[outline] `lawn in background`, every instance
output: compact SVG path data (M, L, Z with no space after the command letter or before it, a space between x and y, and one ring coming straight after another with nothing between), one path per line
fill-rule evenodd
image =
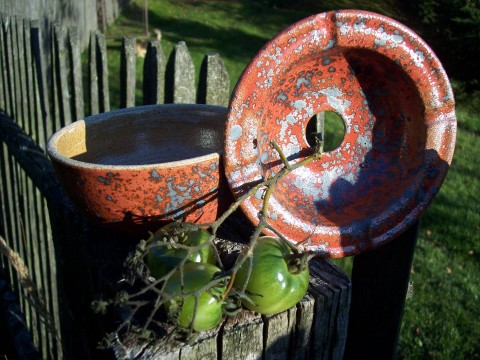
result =
M480 309L478 305L480 292L480 206L476 194L480 188L480 176L477 146L480 132L480 92L464 90L464 84L450 74L457 102L458 133L456 149L453 162L444 184L436 198L421 219L421 229L417 245L411 277L413 296L407 300L399 345L399 357L405 359L437 358L442 359L480 359ZM378 12L396 19L411 27L421 35L428 34L428 29L422 27L420 20L407 13L402 2L374 0L367 3L357 1L329 1L327 6L310 0L312 7L305 6L310 1L302 1L303 6L289 9L268 6L269 1L241 1L149 0L149 27L151 31L156 28L162 31L162 46L168 57L177 41L185 41L190 51L198 73L204 55L212 50L220 53L230 75L232 89L249 61L262 46L277 33L292 23L316 12L347 8L358 8ZM143 37L142 12L143 0L136 0L106 32L110 72L112 108L117 108L119 102L118 79L120 39L125 35ZM141 90L141 81L143 60L138 58L137 88ZM141 105L140 94L137 98L137 104Z

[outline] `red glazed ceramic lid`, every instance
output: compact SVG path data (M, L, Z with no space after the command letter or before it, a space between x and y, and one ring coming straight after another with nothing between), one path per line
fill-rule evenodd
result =
M419 36L401 24L389 18L364 11L347 10L327 12L304 19L284 30L264 46L248 65L235 89L229 108L226 135L225 171L232 191L238 197L260 180L277 172L280 168L278 155L268 144L274 139L293 163L313 152L306 139L306 127L313 115L325 111L333 111L341 117L345 125L345 136L339 147L324 154L321 159L291 173L279 183L270 200L268 211L269 223L288 239L296 243L310 237L311 249L330 257L341 257L356 254L390 240L408 228L426 208L441 186L453 156L456 128L453 94L446 74L435 54ZM262 203L262 195L260 191L241 205L244 212L254 224L258 223L257 215Z

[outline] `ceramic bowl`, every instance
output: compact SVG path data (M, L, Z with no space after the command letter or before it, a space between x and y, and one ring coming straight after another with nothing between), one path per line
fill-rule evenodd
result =
M302 20L282 31L264 46L248 65L237 84L230 103L226 133L225 168L227 178L235 196L240 196L254 184L277 173L281 166L278 154L268 143L275 140L293 164L312 153L308 130L314 115L324 112L333 112L343 121L344 133L338 146L324 153L321 159L291 173L280 181L271 198L268 209L268 222L293 243L311 239L311 249L327 257L341 257L356 254L391 240L412 225L426 208L440 188L452 159L455 145L456 121L453 93L447 76L440 62L428 45L417 34L393 19L369 12L354 10L343 10L318 14ZM262 190L242 203L242 208L253 223L258 223L258 212L262 205Z
M224 175L221 159L227 108L212 106L167 104L143 106L113 111L91 116L68 125L53 135L48 142L48 152L58 176L72 202L92 219L113 229L131 232L142 232L153 230L173 219L183 218L187 221L202 223L214 221L222 209L228 205L229 192Z

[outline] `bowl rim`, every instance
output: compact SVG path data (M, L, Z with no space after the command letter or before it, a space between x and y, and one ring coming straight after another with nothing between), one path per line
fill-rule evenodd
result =
M218 151L214 151L208 154L181 160L166 162L136 165L117 165L92 163L73 159L63 155L57 150L57 144L63 135L82 124L88 123L93 124L100 122L104 120L109 120L117 115L138 114L149 112L153 112L161 108L168 108L170 112L176 109L186 111L200 110L203 112L215 112L224 113L226 119L228 109L222 106L203 104L161 104L143 105L127 108L118 109L88 116L73 122L63 127L54 133L47 141L47 153L53 162L57 162L70 167L94 170L113 170L118 171L167 168L172 168L191 165L197 163L212 160L216 160L220 161L220 158L224 152L223 141ZM222 137L224 134L224 130L220 131Z

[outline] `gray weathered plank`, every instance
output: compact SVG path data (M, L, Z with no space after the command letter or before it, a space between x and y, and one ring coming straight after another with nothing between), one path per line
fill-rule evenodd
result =
M73 84L72 86L73 108L73 121L84 118L84 105L82 76L82 72L79 37L78 28L76 27L70 27L69 30L69 41L68 45L69 53L71 61L71 71Z
M15 185L16 188L10 190L19 192L21 201L21 212L22 234L20 245L20 254L24 260L30 273L40 288L44 288L50 285L50 282L46 281L40 272L35 273L34 262L38 252L36 238L37 224L35 202L35 191L28 177L19 165L17 168L18 177L18 181ZM20 91L23 96L21 96L21 111L17 113L21 116L19 123L23 128L26 133L30 134L34 133L32 108L29 106L32 87L30 85L31 68L30 41L26 42L26 39L30 40L30 33L29 24L21 18L17 18L16 25L16 41ZM47 341L43 325L40 320L36 309L29 304L25 308L25 316L29 324L32 331L35 344L41 344L44 348Z
M293 341L293 346L292 359L306 359L310 354L310 348L312 324L314 320L315 299L311 294L307 294L297 306L297 317L296 332Z
M6 109L6 105L7 99L6 100L7 92L6 94L5 76L7 69L7 65L5 62L5 53L4 46L5 46L3 30L3 14L0 13L0 109Z
M22 100L23 96L22 91L20 66L18 44L17 22L19 21L18 17L12 16L10 19L10 27L9 31L10 45L9 50L11 53L12 62L10 67L13 72L13 81L11 85L11 91L13 91L15 100L14 103L14 109L15 119L22 127L24 126L23 121L23 111Z
M17 78L18 78L17 84L19 96L18 103L20 107L18 113L21 119L19 119L21 124L27 133L31 132L30 131L28 109L27 82L25 68L25 59L24 38L24 34L23 19L19 17L16 17L15 26L15 30L14 32L16 35L14 47L16 51L17 57L16 61L17 65L16 67L18 72Z
M96 114L100 112L105 112L110 110L109 82L108 77L107 51L106 48L105 35L97 31L91 31L90 36L89 48L88 73L89 74L88 81L90 108L90 114Z
M195 76L195 69L192 58L184 41L181 41L176 44L174 49L170 55L167 65L166 80L166 86L165 103L196 103Z
M30 55L32 59L27 71L32 73L29 77L30 81L31 110L32 116L31 120L32 136L35 141L40 147L44 148L46 139L48 135L46 131L49 121L47 109L48 99L48 94L46 88L46 83L45 74L43 66L43 58L40 48L39 30L37 21L33 21L27 26L25 26L26 32L30 33L31 54ZM31 248L32 259L30 269L32 275L37 286L45 292L46 290L57 286L57 281L48 274L43 272L46 268L46 263L51 262L45 254L41 245L48 238L50 231L48 220L48 215L45 204L45 200L30 175L26 173L29 194L30 212L29 216L32 230L31 237L32 241ZM44 323L42 323L41 334L44 336L48 335L49 345L44 347L45 351L55 343L54 337L48 333ZM54 303L59 299L51 298ZM53 316L59 316L52 311Z
M289 351L294 330L295 330L297 308L294 307L279 314L267 316L263 316L264 328L264 360L288 360L290 357Z
M16 252L20 254L22 244L21 239L23 238L22 223L19 219L21 219L21 200L19 192L15 190L18 183L18 176L17 165L6 147L3 147L3 153L2 166L5 170L3 181L5 188L3 190L6 195L6 207L7 217L6 221L11 224L10 231L10 237L5 239L11 248ZM24 311L27 304L26 299L19 284L18 277L14 271L11 275L10 280L12 285L19 297L20 305Z
M4 17L3 26L3 35L4 47L6 70L6 91L8 95L8 101L7 103L8 107L6 108L7 112L10 116L15 116L16 106L15 80L14 75L13 53L12 48L11 25L12 18L8 17Z
M35 126L37 134L37 143L41 148L45 149L46 141L53 131L52 123L50 115L50 95L47 89L47 85L45 65L45 60L41 48L39 20L35 20L31 22L30 29L32 55L34 94L32 100L35 104Z
M16 16L10 17L10 33L11 45L10 50L12 53L12 66L14 73L14 78L13 89L11 89L15 94L15 105L16 122L23 128L27 130L28 126L25 115L26 103L25 89L26 91L25 75L23 69L24 60L23 41L23 31L22 20ZM17 202L16 212L20 219L20 237L16 240L16 250L22 258L26 258L26 253L25 244L28 240L28 230L29 223L25 216L28 206L28 194L26 194L26 180L20 167L16 163L12 163L12 168L14 179L12 184L13 188L9 191L15 191L16 202ZM30 307L24 301L23 306L27 320L33 328L34 324L32 321L32 317L30 313Z
M52 28L51 35L51 50L50 65L49 80L48 84L51 95L51 104L48 105L51 109L51 118L52 134L58 130L62 127L61 118L61 112L60 107L59 100L61 96L57 93L59 90L57 84L59 82L58 77L59 77L57 69L58 65L58 58L54 55L56 46L55 45L55 34Z
M143 72L143 104L160 104L165 102L165 80L166 58L162 47L159 41L156 40L148 42L146 56L145 56Z
M97 40L96 31L92 30L90 33L89 50L89 70L88 74L89 86L88 84L89 92L90 114L99 114L99 102L98 95L99 91L98 87L99 79L98 81L97 62Z
M315 261L311 263L311 270L312 278L317 281L316 286L313 286L310 291L316 296L317 300L315 311L316 321L314 322L313 335L315 339L313 343L312 354L323 354L317 358L332 359L342 359L344 353L346 338L348 317L350 304L351 286L350 282L346 276L341 276L332 265L325 262Z
M17 233L17 229L16 227L17 223L13 221L15 214L12 214L13 202L13 194L9 193L11 183L10 162L8 150L5 144L2 143L0 149L0 164L2 165L0 169L0 183L1 187L0 189L2 212L2 220L4 227L2 228L4 237L8 242L15 237ZM15 286L16 285L12 274L13 268L9 266L10 283L18 290Z
M71 101L71 93L68 79L70 75L67 43L68 35L68 29L64 26L58 25L54 25L52 34L54 43L53 50L54 48L53 55L55 66L53 70L56 75L54 83L54 101L58 104L59 114L59 122L56 123L58 127L56 130L58 130L62 127L71 123L72 121L72 115L70 103Z
M245 310L234 318L227 318L222 333L221 348L218 350L221 354L220 358L223 359L239 360L248 359L258 359L262 357L263 349L263 329L264 325L260 315L250 311Z
M218 342L219 329L218 328L211 331L205 332L197 340L194 344L185 346L180 349L180 359L192 360L215 359L218 354L217 346Z
M198 90L198 103L222 106L227 106L229 101L230 87L230 81L228 73L224 63L219 54L215 52L206 53L201 66Z
M24 59L22 66L24 70L26 87L25 91L26 105L25 109L27 118L28 128L26 131L37 143L39 142L38 133L35 124L35 107L34 92L33 67L33 61L31 51L31 28L30 21L24 18L22 24L23 39Z
M97 49L97 61L99 88L99 103L101 112L105 112L110 111L109 79L108 81L109 74L108 70L107 53L107 48L104 34L96 31Z
M128 36L123 38L121 52L120 81L120 90L121 94L120 107L123 108L135 106L135 95L136 73L136 56L135 47L136 41L134 37Z

